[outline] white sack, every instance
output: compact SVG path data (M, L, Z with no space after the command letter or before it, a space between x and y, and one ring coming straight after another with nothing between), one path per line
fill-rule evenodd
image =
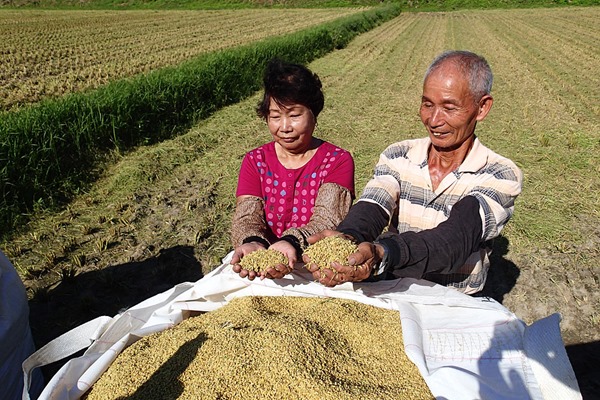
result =
M222 265L197 282L182 283L135 306L113 318L99 318L64 335L40 350L24 363L25 381L32 369L75 352L73 348L88 348L84 355L68 362L50 381L41 395L40 399L77 399L90 388L123 349L143 336L166 329L188 317L191 311L213 311L239 296L283 296L332 297L355 300L365 304L400 311L405 351L411 360L416 364L436 399L555 399L568 400L582 399L560 335L559 316L555 314L528 326L500 304L488 298L474 298L451 289L422 280L402 279L369 283L347 283L330 289L312 280L312 276L302 267L280 280L251 280L239 278L229 267L230 253Z

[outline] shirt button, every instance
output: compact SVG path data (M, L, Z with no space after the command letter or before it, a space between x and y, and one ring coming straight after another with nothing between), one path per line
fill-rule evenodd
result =
M292 173L288 173L288 177L292 177Z

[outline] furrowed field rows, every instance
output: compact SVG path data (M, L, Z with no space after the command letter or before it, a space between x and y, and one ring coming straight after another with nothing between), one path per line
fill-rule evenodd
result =
M561 328L567 344L600 339L600 293L598 287L600 204L598 199L600 166L595 160L600 148L600 117L589 108L599 89L587 72L600 70L600 48L597 44L600 7L568 8L541 10L471 11L435 13L406 13L354 39L346 48L333 52L309 65L323 80L326 102L315 135L349 149L355 157L357 195L371 175L380 153L389 143L426 135L418 115L423 73L434 56L445 49L456 48L475 51L487 57L494 71L494 105L488 117L477 128L477 133L485 145L514 160L525 174L524 193L518 198L514 217L505 228L492 257L496 267L490 274L490 287L498 289L504 305L528 323L557 311L562 314ZM259 99L257 94L248 100L226 107L174 139L128 153L106 171L104 178L60 214L42 214L31 221L30 229L5 246L22 272L27 266L42 266L60 244L76 243L69 254L86 256L85 271L160 259L163 251L190 246L206 274L230 251L229 226L235 203L235 189L241 158L246 151L271 139L266 127L253 111ZM27 286L35 289L36 279L27 279ZM69 269L69 260L59 263ZM100 251L101 243L111 243ZM570 88L563 95L562 86Z
M9 109L15 106L39 101L44 98L96 87L116 79L130 76L179 63L200 54L256 41L268 37L292 32L364 10L359 8L345 9L310 9L199 11L38 11L24 10L14 11L0 10L0 109Z
M587 34L581 35L582 27L572 26L562 26L559 30L556 22L561 22L545 11L547 13L522 13L513 18L512 12L508 12L502 16L496 19L501 21L504 26L499 26L498 33L503 32L505 36L504 41L512 43L516 47L520 46L524 61L549 78L543 83L561 98L565 107L582 114L591 112L597 116L600 115L599 97L600 77L596 71L598 51L600 44L600 23L594 22L586 27ZM588 85L580 86L581 77L585 77ZM544 26L536 22L541 19L547 20ZM523 43L523 38L528 38L527 42ZM573 19L578 20L574 14ZM568 37L564 32L569 32Z
M598 277L597 226L600 221L598 193L600 186L597 176L600 170L594 158L600 149L598 103L598 78L591 73L600 69L600 47L594 45L599 35L600 8L585 8L585 14L590 18L576 19L580 9L483 11L440 13L402 14L393 21L357 38L348 48L312 63L314 69L326 74L325 85L329 103L319 121L321 129L331 134L327 138L352 150L356 160L357 189L361 188L370 176L378 155L387 144L404 139L424 136L425 132L417 114L421 90L422 75L430 60L441 51L452 48L472 50L486 56L494 71L494 105L488 118L478 125L478 136L493 149L517 162L525 174L524 191L518 200L514 217L502 233L511 249L509 256L501 254L503 266L495 273L502 286L520 274L519 283L504 299L504 304L529 322L557 311L563 314L562 328L567 342L598 340ZM561 29L555 28L555 22L563 24Z

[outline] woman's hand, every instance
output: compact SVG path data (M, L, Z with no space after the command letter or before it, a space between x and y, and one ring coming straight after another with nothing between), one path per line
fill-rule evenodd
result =
M249 280L253 280L259 275L257 272L244 269L239 263L243 257L257 250L265 249L264 245L258 242L252 242L248 243L245 243L236 248L233 255L230 263L234 272L238 273L241 278L248 277Z
M297 262L297 254L295 248L291 244L284 240L280 240L272 244L269 248L275 250L279 251L287 257L288 261L288 265L279 264L271 267L267 269L260 274L261 279L267 278L274 279L280 279L284 276L292 271L295 263Z

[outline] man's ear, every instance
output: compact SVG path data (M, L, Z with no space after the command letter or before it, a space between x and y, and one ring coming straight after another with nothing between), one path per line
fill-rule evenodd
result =
M478 110L477 118L476 119L477 121L481 121L486 117L489 112L491 108L493 103L493 99L491 95L484 95L480 100L478 104L479 109Z

